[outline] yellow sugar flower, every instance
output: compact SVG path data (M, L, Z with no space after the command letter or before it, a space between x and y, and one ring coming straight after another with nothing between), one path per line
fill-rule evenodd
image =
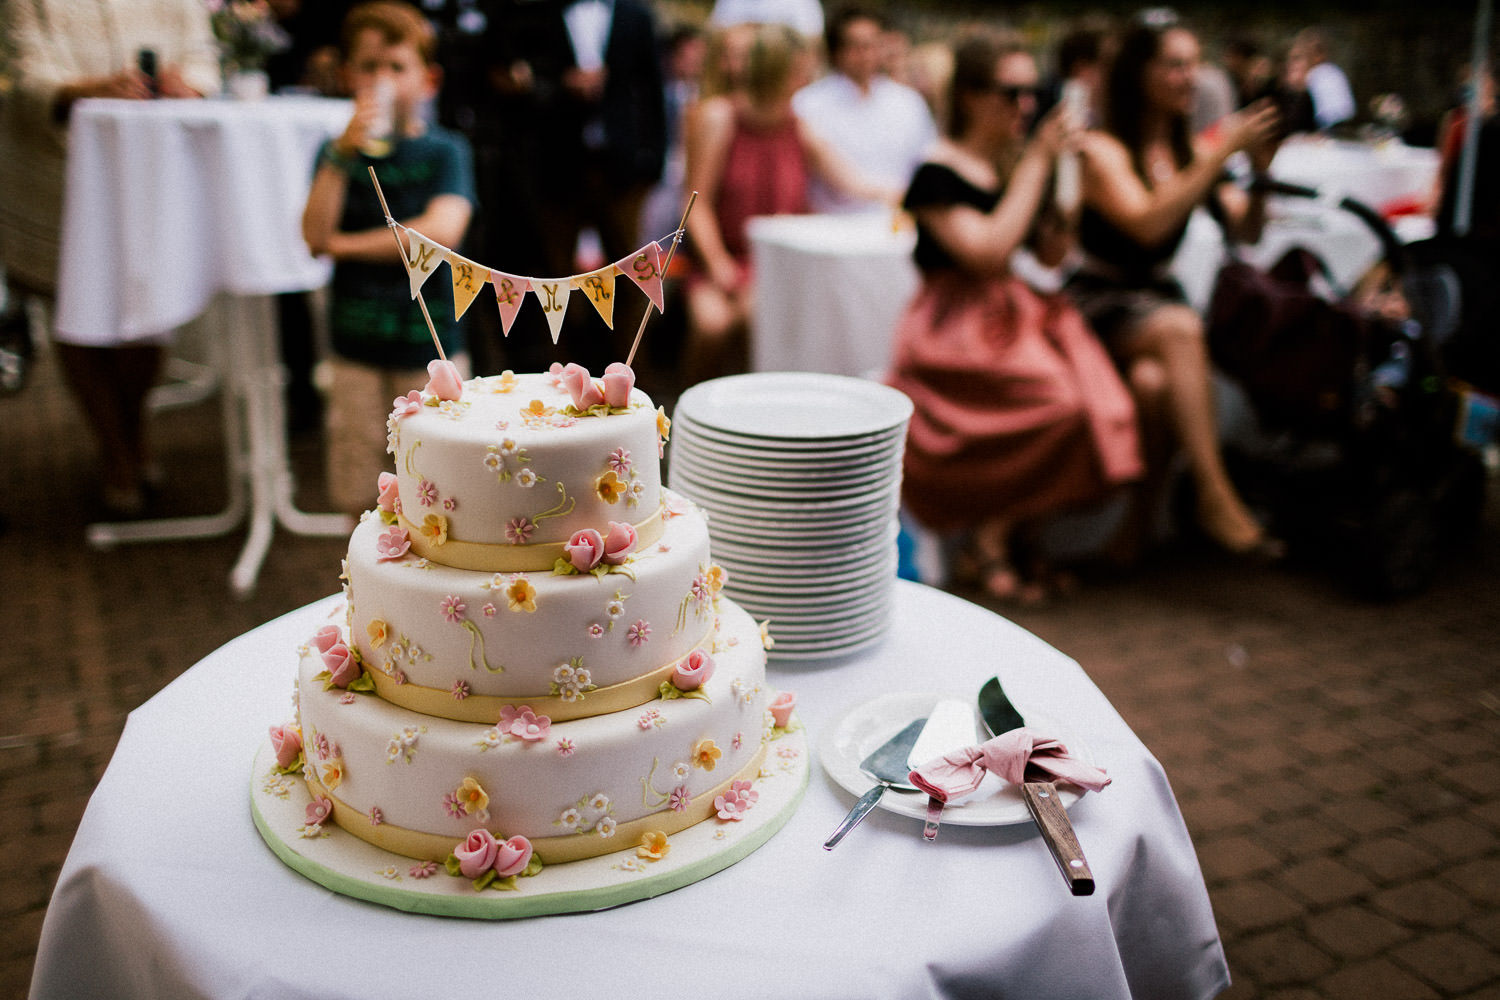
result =
M524 574L518 574L510 580L505 592L509 602L509 610L514 611L535 612L537 608L536 601L537 592Z
M703 739L694 746L691 762L692 766L700 768L706 771L713 771L722 755L722 751L712 739Z
M764 649L768 651L772 650L775 645L775 641L770 632L771 621L768 619L760 623L759 628L761 642Z
M508 393L514 390L519 381L512 370L507 369L501 373L495 386L495 391L499 393Z
M716 564L711 564L708 569L707 576L710 591L715 597L719 594L727 580L727 572L720 566Z
M670 846L666 833L659 831L648 831L642 835L640 844L635 851L640 858L653 861L660 860L670 852Z
M369 621L366 627L366 632L373 649L381 649L388 637L388 624L381 619L376 618Z
M615 504L628 488L628 484L620 480L619 476L612 470L605 472L596 483L596 491L601 499L610 504Z
M670 441L670 436L671 420L667 415L664 407L659 406L657 412L657 417L656 424L659 436L665 441Z
M446 543L448 527L446 516L434 513L427 514L419 528L420 533L431 545L440 546Z
M455 800L463 806L467 814L476 815L487 810L489 799L488 795L474 778L466 777L454 793Z
M540 418L549 416L556 412L552 409L547 407L540 399L533 399L529 404L527 408L522 411L523 416L530 416Z
M341 784L344 771L341 757L321 762L320 767L319 779L324 788L329 791L336 790Z

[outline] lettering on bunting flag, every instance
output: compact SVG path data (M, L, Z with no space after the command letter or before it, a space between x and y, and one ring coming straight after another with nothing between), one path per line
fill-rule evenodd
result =
M503 332L507 336L528 294L535 296L546 317L553 341L557 344L572 291L579 290L608 326L613 329L614 300L618 274L624 274L646 295L659 312L664 312L663 273L663 252L660 240L648 243L629 256L588 273L557 278L539 278L506 273L469 260L415 230L388 220L389 224L406 233L407 245L402 254L414 299L439 262L447 262L453 283L455 318L461 318L487 283L494 289Z

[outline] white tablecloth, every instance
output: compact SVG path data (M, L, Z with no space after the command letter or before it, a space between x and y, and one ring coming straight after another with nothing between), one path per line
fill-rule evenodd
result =
M1397 140L1378 143L1360 142L1311 135L1293 137L1281 145L1269 171L1278 180L1316 188L1327 196L1350 197L1384 214L1390 207L1424 201L1431 195L1439 164L1439 155L1433 148L1409 146Z
M199 316L215 294L258 295L312 289L327 282L331 265L311 257L301 236L300 221L319 143L344 128L353 107L349 102L311 97L275 97L260 101L202 100L125 101L88 99L75 106L71 118L56 327L72 342L109 344L162 334Z
M32 986L32 997L435 997L496 991L507 996L715 997L913 998L994 996L1039 998L1207 998L1225 988L1229 977L1196 857L1162 769L1075 662L1007 621L950 595L902 581L892 638L872 653L838 663L772 668L771 683L798 694L799 714L815 745L849 709L894 690L968 697L997 669L1021 709L1068 719L1115 782L1070 810L1099 887L1092 897L1070 897L1052 858L1031 826L944 827L936 843L923 843L918 820L878 810L831 852L820 847L854 801L815 765L806 798L788 825L749 858L707 879L663 896L607 911L496 923L419 916L341 897L287 869L262 842L249 817L250 762L270 723L287 715L297 644L338 615L343 599L333 596L267 624L220 648L130 715L123 737L80 825L47 913Z
M749 227L756 284L751 343L752 369L759 371L809 371L856 376L881 375L886 369L896 323L918 287L919 276L911 257L916 235L909 222L897 226L889 213L869 215L813 215L752 218Z

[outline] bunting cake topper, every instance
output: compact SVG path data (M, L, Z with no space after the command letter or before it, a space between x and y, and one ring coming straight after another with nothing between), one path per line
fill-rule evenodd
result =
M442 262L448 265L453 286L455 319L461 318L487 284L493 289L504 335L508 334L528 294L534 297L544 312L554 345L559 341L564 314L574 291L581 293L612 330L617 279L622 274L646 294L658 313L664 312L663 278L684 232L697 192L691 194L677 230L657 241L651 241L621 259L582 274L545 278L507 273L466 258L412 228L400 224L391 215L373 167L369 167L370 175L408 276L412 298L418 301L441 359L446 359L420 290ZM632 361L651 311L647 309L626 362Z

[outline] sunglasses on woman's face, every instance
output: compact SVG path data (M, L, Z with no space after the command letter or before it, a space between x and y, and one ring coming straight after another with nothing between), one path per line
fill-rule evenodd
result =
M1013 104L1019 104L1023 97L1036 97L1039 91L1038 87L1034 85L1013 85L996 83L991 86L990 90Z

